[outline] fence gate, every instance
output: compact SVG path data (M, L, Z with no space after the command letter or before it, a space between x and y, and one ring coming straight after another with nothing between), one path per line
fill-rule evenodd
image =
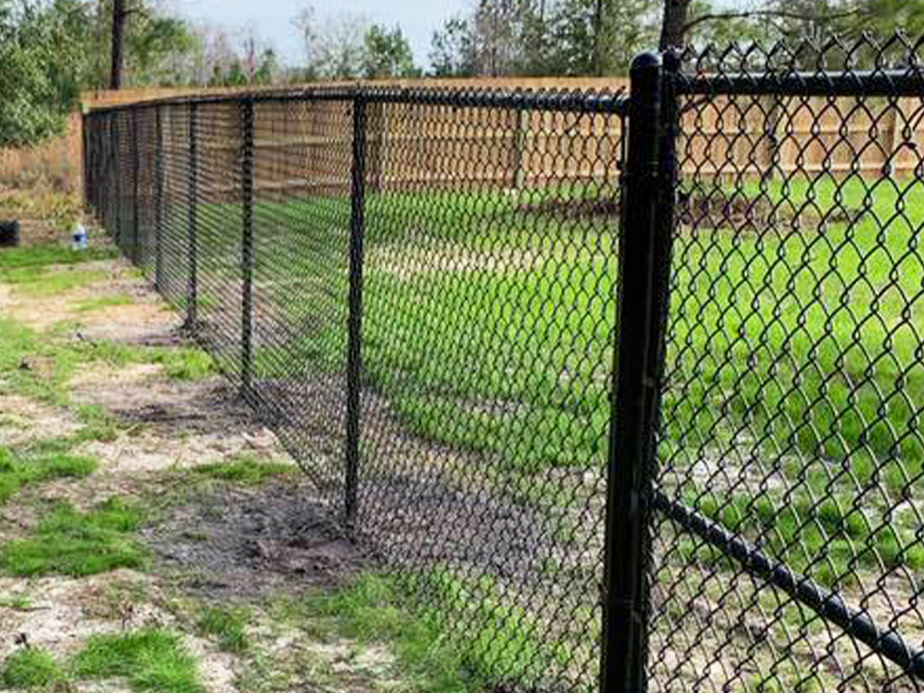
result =
M924 568L923 447L919 429L924 388L922 121L924 84L916 47L897 38L885 43L739 49L636 58L629 93L510 92L481 89L329 88L162 101L94 110L85 119L87 202L125 253L187 319L185 325L299 461L341 529L377 558L412 610L447 633L468 672L497 691L917 691L924 671L920 578Z
M676 127L676 159L660 169L676 178L668 278L670 301L659 380L662 403L656 437L657 472L651 492L653 553L647 669L649 690L862 691L916 691L922 686L924 619L920 606L924 529L921 519L923 447L919 426L922 401L922 261L920 237L924 215L921 121L924 80L914 47L898 37L881 45L864 39L855 43L685 54L674 80L674 100L662 112L663 127Z

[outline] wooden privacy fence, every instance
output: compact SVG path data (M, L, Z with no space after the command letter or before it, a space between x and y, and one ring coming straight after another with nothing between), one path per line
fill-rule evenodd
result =
M702 108L701 97L691 96L684 100L691 111L684 115L680 147L685 173L696 173L699 178L716 176L726 180L739 177L798 177L811 178L828 173L840 178L852 174L908 176L914 174L921 161L920 149L924 128L921 97L895 99L806 97L773 95L760 98L730 96L710 99L708 108Z
M509 189L549 185L562 179L615 183L622 124L617 116L529 111L453 108L416 104L375 104L368 120L368 170L373 191L402 190L447 184L492 185ZM686 173L723 178L831 174L839 176L855 173L911 175L919 164L924 129L922 99L805 98L794 96L772 96L761 99L712 98L708 109L696 108L685 114L680 145ZM257 189L266 195L302 190L307 194L344 191L350 172L342 163L348 159L351 136L348 101L260 103L255 112ZM9 183L41 176L64 189L81 191L81 129L79 116L71 117L65 134L33 149L0 150L0 180ZM575 90L620 91L626 82L620 79L507 78L479 80L418 80L366 83L383 88L493 88L507 90ZM174 97L242 92L234 89L216 90L164 89L87 93L83 99L88 109ZM206 155L233 168L240 155L241 138L230 136L217 144L212 137ZM206 182L214 195L232 194L233 181L217 176ZM167 126L181 132L189 124L172 122ZM229 134L237 115L227 112ZM685 97L692 104L698 97Z
M366 124L366 169L371 192L380 192L489 186L511 190L551 186L566 179L569 185L591 182L611 187L618 184L623 122L618 115L430 105L426 103L371 103ZM921 99L808 98L778 95L757 100L730 96L711 99L709 109L692 108L684 114L679 145L685 173L702 180L815 178L824 174L842 178L850 174L910 176L921 163L919 150L924 134ZM262 199L303 194L345 194L349 189L351 137L351 103L346 100L258 102L255 107L255 185ZM202 185L207 198L235 200L238 190L236 174L243 145L239 133L239 104L210 105L210 116L197 124L204 132L219 127L228 137L200 137L202 159L213 162L215 171Z

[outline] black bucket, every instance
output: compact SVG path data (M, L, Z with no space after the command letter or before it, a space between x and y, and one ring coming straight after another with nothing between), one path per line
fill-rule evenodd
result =
M19 246L20 240L20 225L18 220L0 220L0 247L14 247Z

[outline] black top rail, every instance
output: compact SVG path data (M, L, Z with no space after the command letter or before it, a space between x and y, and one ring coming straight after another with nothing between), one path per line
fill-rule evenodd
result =
M628 112L628 98L624 91L610 92L595 92L575 90L559 91L501 90L488 90L476 88L435 88L323 87L293 91L242 92L231 94L173 97L91 108L90 113L110 113L163 105L210 104L233 103L248 101L255 103L281 103L306 100L347 101L361 99L368 103L407 104L456 107L461 108L495 108L519 110L542 110L584 113L600 113L624 115Z
M661 491L654 491L653 506L690 533L694 534L715 548L738 561L748 572L782 590L826 620L835 624L848 634L899 666L906 672L920 680L924 680L924 652L909 645L897 630L880 628L868 614L851 608L839 595L827 591L814 581L798 574L787 566L776 561L742 539L701 514L670 498Z
M824 72L707 73L688 73L679 75L677 82L677 93L683 95L765 95L883 97L905 97L924 96L924 71L917 69L883 70Z

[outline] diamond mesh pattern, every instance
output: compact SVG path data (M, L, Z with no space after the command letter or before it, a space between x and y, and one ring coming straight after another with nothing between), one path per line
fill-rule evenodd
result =
M123 251L150 275L169 302L187 313L187 326L290 449L335 515L346 519L356 539L387 566L425 618L435 618L464 650L468 667L492 685L519 689L590 690L597 680L605 466L615 320L618 212L624 98L587 93L514 94L485 91L325 91L158 103L91 112L88 121L89 201ZM350 408L348 371L361 355L357 407ZM349 481L350 449L356 461L355 498ZM359 344L351 342L349 324L358 325Z
M685 56L686 72L680 76L679 202L675 235L659 451L661 510L652 529L657 565L652 580L655 605L649 665L654 690L918 690L919 683L881 651L898 635L907 657L924 637L924 616L918 603L924 555L920 499L923 447L920 432L922 263L919 248L924 209L921 193L921 81L916 47L897 39L880 46L864 39L856 44L715 50ZM841 604L854 619L880 628L867 645L824 615L824 604ZM734 541L745 542L752 559L730 558ZM756 567L757 555L787 580L777 581ZM679 508L702 520L693 533ZM820 613L805 590L824 596Z
M598 688L601 624L608 430L619 414L612 405L622 164L627 99L587 93L325 89L140 105L90 113L87 136L88 200L122 250L147 272L250 403L279 434L350 534L396 576L423 618L434 619L461 648L466 666L497 690L587 691ZM653 559L647 671L649 689L663 691L915 691L924 672L920 576L924 566L922 402L924 262L919 251L924 217L920 48L897 37L886 42L710 49L685 54L664 98L677 98L676 157L660 164L679 173L659 219L674 219L659 421L644 432L656 439L658 470L651 482Z

